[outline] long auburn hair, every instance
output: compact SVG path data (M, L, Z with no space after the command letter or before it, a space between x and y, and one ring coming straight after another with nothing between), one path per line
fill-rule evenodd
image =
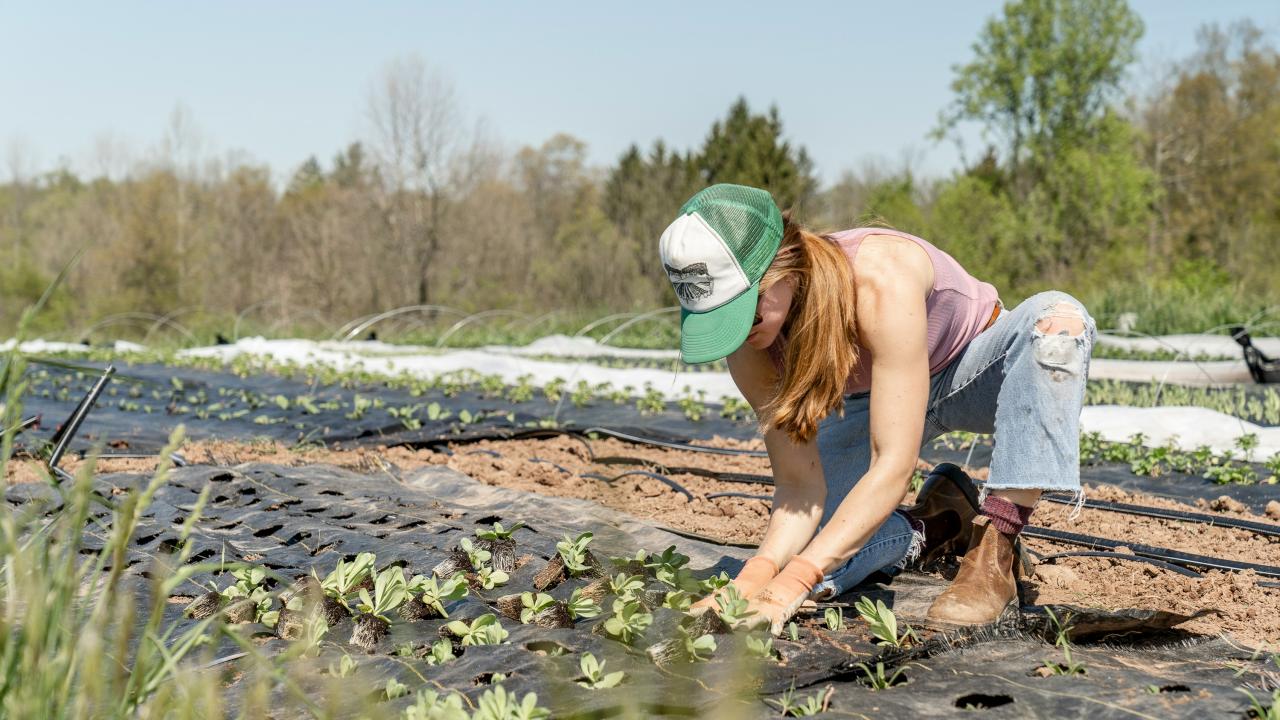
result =
M793 285L794 291L787 317L780 331L787 339L782 371L773 399L761 410L760 421L763 429L775 428L784 431L794 442L807 442L815 437L819 422L833 411L843 412L843 395L847 379L858 361L856 337L854 285L850 263L839 247L825 236L814 233L796 222L789 211L783 214L784 226L783 238L774 260L761 279L760 292L765 292L779 281L789 280Z

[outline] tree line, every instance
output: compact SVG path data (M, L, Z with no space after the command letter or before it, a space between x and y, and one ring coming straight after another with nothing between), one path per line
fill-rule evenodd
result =
M121 173L84 177L67 170L25 175L16 166L0 189L0 319L6 330L72 258L82 251L40 322L47 328L83 328L96 319L128 313L273 319L278 327L330 329L354 317L398 306L439 304L468 310L512 308L535 313L558 308L600 313L658 307L675 302L654 255L657 236L689 195L712 182L736 182L764 187L818 230L881 222L929 239L998 287L1007 303L1049 286L1077 293L1105 326L1131 311L1144 331L1198 330L1280 304L1280 52L1254 24L1202 28L1195 53L1130 82L1143 22L1122 0L1016 0L988 22L973 45L971 60L954 68L953 96L939 115L935 137L959 142L964 126L981 126L984 145L949 178L920 178L911 168L866 164L822 188L807 150L786 135L778 107L758 110L740 98L712 125L699 147L632 146L609 168L592 167L584 142L566 133L510 153L461 111L451 82L415 58L395 60L370 85L367 135L324 162L312 157L278 188L267 166L199 156L188 117L178 112L159 150Z

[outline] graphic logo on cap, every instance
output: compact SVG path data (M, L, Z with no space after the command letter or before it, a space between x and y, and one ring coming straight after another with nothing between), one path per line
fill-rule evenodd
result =
M664 263L664 267L675 290L682 303L688 305L711 295L713 291L713 282L705 262L698 262L678 269Z

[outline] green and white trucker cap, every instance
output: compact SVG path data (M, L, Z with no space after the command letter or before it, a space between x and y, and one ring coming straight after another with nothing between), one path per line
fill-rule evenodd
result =
M745 341L753 324L761 278L775 257L781 242L783 230L782 215L769 193L761 189L729 184L717 184L700 191L682 206L679 217L662 233L659 245L662 262L681 304L681 349L683 361L690 363L710 362L730 355Z

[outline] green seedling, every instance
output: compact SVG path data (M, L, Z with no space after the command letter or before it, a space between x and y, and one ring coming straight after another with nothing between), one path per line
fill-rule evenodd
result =
M743 422L750 419L753 416L754 412L749 403L742 399L728 396L724 396L720 398L721 409L720 413L721 417L737 422Z
M583 597L581 588L574 589L566 603L566 607L571 619L592 618L597 616L601 613L602 609L599 604L590 598Z
M358 666L357 661L345 652L336 665L330 663L327 670L330 675L336 677L348 677L354 674Z
M557 377L544 384L543 389L544 396L548 402L554 404L560 401L567 383L563 378Z
M419 595L422 602L435 610L441 618L448 616L443 604L461 599L468 594L468 586L466 578L462 573L456 573L447 580L439 581L434 577L415 576L408 584L408 590L411 595Z
M774 660L776 651L773 645L773 638L767 634L758 635L754 634L745 635L745 644L749 655L770 660Z
M492 557L492 555L490 551L476 547L469 538L462 538L459 543L459 547L467 556L470 564L473 569L477 571L488 564Z
M569 575L576 576L590 569L587 563L587 546L591 541L594 535L590 532L583 532L575 538L565 535L563 540L557 543L557 550Z
M730 585L723 590L715 599L719 615L726 625L733 627L742 622L755 613L748 609L749 601L741 595L736 586Z
M463 646L491 645L499 644L506 640L509 634L501 625L497 617L491 612L478 617L469 623L462 621L451 621L445 626L449 632L460 639Z
M267 575L266 569L258 566L251 566L243 568L238 568L231 571L231 575L235 578L236 582L221 592L227 599L236 599L248 597L262 585Z
M469 720L470 716L464 706L463 698L457 693L443 695L433 690L418 690L413 704L405 708L403 712L403 720Z
M694 597L691 593L681 590L674 590L667 593L661 606L681 612L687 611L694 601Z
M909 626L904 626L900 634L896 616L891 609L887 607L882 600L876 600L874 604L869 598L862 596L855 605L855 609L866 623L879 644L902 648L911 640L919 641L915 631Z
M347 607L346 597L369 576L376 559L374 553L361 553L352 561L339 560L334 570L322 580L317 577L324 592ZM315 576L314 567L311 573Z
M619 598L628 599L633 598L635 594L644 588L644 578L637 575L628 575L621 573L609 579L608 583L610 592Z
M521 600L522 608L519 615L520 622L523 624L529 624L535 616L554 607L556 602L554 598L549 595L542 593L536 593L525 592L521 594Z
M517 377L517 384L509 389L506 395L506 399L511 403L516 404L526 402L532 399L535 389L533 383L533 376L528 374Z
M899 680L905 673L905 668L898 668L888 675L883 662L877 662L873 670L865 661L855 664L864 674L865 682L871 690L883 690L898 684Z
M481 393L488 398L495 398L500 396L506 385L501 375L495 374L490 374L482 377L478 383Z
M678 400L678 405L681 409L685 417L692 422L699 422L706 415L707 409L705 403L705 391L699 390L696 398L687 395ZM689 393L689 389L686 385L685 392Z
M644 566L650 570L658 581L678 590L694 591L699 588L699 584L687 567L689 557L676 551L676 547L672 545L665 549L662 553L650 555L643 561Z
M637 567L645 567L649 557L648 551L640 549L635 552L634 556L611 556L609 559L611 564L620 569L633 569Z
M456 658L453 653L452 644L446 639L442 638L433 643L429 651L424 658L425 662L430 666L439 666Z
M842 611L840 608L830 607L824 611L824 619L827 626L831 631L837 632L844 631L846 627Z
M1257 480L1257 473L1251 467L1235 465L1231 460L1226 460L1223 464L1207 468L1202 476L1217 484L1254 484Z
M677 632L682 636L685 652L690 660L696 662L707 661L717 648L716 642L712 634L704 634L694 637L683 627L678 627Z
M644 611L643 607L638 601L632 600L614 599L613 604L613 616L606 620L603 627L605 634L628 645L632 644L652 623L653 619L652 615Z
M605 689L617 686L626 678L625 671L618 671L607 674L604 670L606 661L596 659L590 652L582 654L579 664L583 679L575 681L578 685L590 689Z
M329 625L322 616L314 614L304 619L300 635L295 642L295 646L303 657L315 657L319 652L320 642L329 630ZM295 599L300 605L301 599Z
M230 571L236 582L219 592L227 601L235 602L247 599L253 602L253 611L251 615L238 618L242 621L258 622L269 627L275 626L280 611L272 609L274 597L261 586L266 577L266 569L256 566L249 566Z
M373 406L373 401L369 398L356 394L353 398L352 411L344 415L348 420L358 420L362 418L367 410Z
M491 590L499 586L506 584L509 580L509 576L506 572L494 569L486 565L478 570L475 577L476 582L485 590Z
M793 621L788 623L788 627L787 627L789 639L793 642L799 642L799 638L798 625Z
M514 532L524 526L524 522L518 522L514 524L509 528L505 528L500 522L494 522L492 529L476 529L474 532L478 539L496 541L510 539Z
M794 683L779 699L767 699L766 702L776 707L782 716L791 717L800 717L817 715L825 710L832 692L830 687L825 691L809 696L796 698Z
M409 694L409 689L407 685L399 682L393 678L389 678L384 689L384 699L389 701Z
M529 693L520 699L513 693L508 693L500 684L484 692L478 701L476 710L471 720L544 720L550 717L549 710L537 706L537 697L535 693Z
M917 494L922 487L926 478L925 473L919 469L913 471L909 484L909 491Z
M1060 648L1063 654L1063 663L1057 663L1047 660L1040 666L1040 673L1047 675L1087 675L1087 669L1083 663L1074 662L1072 655L1072 646L1069 639L1069 633L1072 626L1070 622L1070 614L1060 619L1050 607L1045 609L1056 632L1055 647Z
M590 385L587 381L583 380L578 382L570 396L570 400L573 405L580 408L588 405L593 398L594 394Z
M360 612L377 618L385 622L391 622L387 614L394 610L407 599L409 595L403 569L398 566L391 566L378 573L375 579L372 597L366 588L360 588L359 593L360 601L357 608Z
M666 406L665 398L662 392L646 384L645 392L643 396L637 399L636 404L637 410L643 415L650 415L660 413L664 411Z
M1238 437L1235 442L1235 447L1241 451L1244 455L1244 461L1248 463L1253 462L1253 455L1260 443L1259 436L1255 433L1246 433Z
M723 570L720 574L708 577L700 582L698 590L703 594L709 594L731 583L732 579Z
M1277 484L1280 480L1280 452L1273 454L1264 464L1269 476L1261 481L1266 484Z

